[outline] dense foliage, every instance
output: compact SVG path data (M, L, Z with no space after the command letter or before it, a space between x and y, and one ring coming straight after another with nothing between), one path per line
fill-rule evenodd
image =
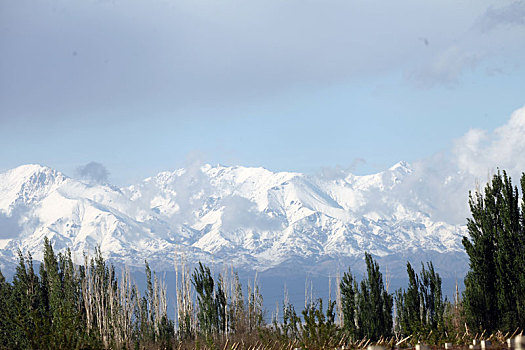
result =
M393 297L386 290L383 281L382 275L379 269L379 265L375 262L370 254L365 253L365 258L367 269L367 276L361 282L359 286L350 270L344 274L340 284L341 296L344 324L344 328L352 339L358 339L367 338L373 340L377 340L381 337L390 337L392 333L392 317Z
M484 192L471 193L469 202L473 218L467 220L468 230L470 238L464 237L463 244L470 260L470 269L465 279L464 305L467 322L471 328L478 331L511 330L525 327L525 197L520 200L518 188L512 185L510 177L504 171L494 175L491 182L486 185ZM525 189L525 173L521 178L521 194Z
M434 340L442 339L445 334L445 327L444 318L446 301L443 300L441 285L441 279L438 273L435 272L433 265L430 261L426 268L422 263L422 269L419 275L414 271L410 263L407 263L407 272L409 280L408 286L406 290L400 289L395 293L396 311L396 324L397 330L402 336L415 335L419 337L432 333Z

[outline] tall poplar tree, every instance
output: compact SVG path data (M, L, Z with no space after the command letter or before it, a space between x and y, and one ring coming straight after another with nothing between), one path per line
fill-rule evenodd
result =
M15 346L13 341L14 331L14 325L12 321L12 315L13 305L10 301L11 297L12 289L10 284L6 281L0 269L0 348L11 348Z
M199 306L197 318L198 316L199 325L201 329L206 336L209 336L219 328L219 318L218 309L214 292L215 283L210 271L209 267L206 266L199 262L199 266L195 270L192 276L192 282L197 293L197 301Z
M393 325L392 319L393 297L386 290L383 281L383 277L378 265L370 254L365 253L365 260L367 268L367 273L365 278L360 282L359 287L357 283L349 270L343 277L340 284L342 306L344 318L344 328L351 337L355 339L361 339L364 337L374 340L378 340L381 336L386 337L391 336Z
M464 237L462 242L470 260L470 268L465 279L464 306L469 327L479 330L493 331L498 329L503 330L512 330L516 328L525 326L525 286L523 272L525 268L524 258L525 246L524 220L523 216L525 205L522 198L520 210L519 192L505 172L498 172L484 190L484 194L478 192L469 194L469 203L472 215L467 222L469 238ZM522 194L525 187L525 173L521 178Z
M347 273L346 271L342 278L340 283L341 299L343 318L344 322L343 327L348 334L355 339L357 335L356 320L356 295L358 292L358 287L354 277L351 272L350 266Z
M369 338L376 340L382 336L387 337L391 336L393 325L392 319L393 297L386 290L384 286L382 274L377 263L369 253L365 253L365 259L367 267L367 279L362 282L362 293L368 295L368 301L365 297L364 301L367 305L366 309L369 314L364 319L364 327Z
M420 284L418 275L417 275L409 262L407 262L407 272L409 281L408 286L406 291L399 289L396 293L396 309L397 315L396 315L399 331L404 335L411 335L421 332L421 297L419 291L419 286Z
M396 293L396 315L397 329L403 336L424 334L428 335L431 331L433 336L438 338L444 334L444 322L445 302L442 295L442 280L438 273L436 273L431 262L427 262L427 269L423 263L420 275L416 274L410 263L407 262L407 271L409 282L407 290L399 289Z

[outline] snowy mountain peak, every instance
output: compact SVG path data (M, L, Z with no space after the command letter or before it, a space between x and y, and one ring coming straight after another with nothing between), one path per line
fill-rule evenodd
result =
M23 165L8 171L0 175L0 208L9 211L9 207L17 203L23 203L27 204L35 201L45 196L51 191L67 179L64 175L57 171L47 167L36 164L31 164L27 165Z
M1 182L19 182L19 183L27 181L31 178L35 179L40 178L40 180L45 181L46 178L52 178L60 176L64 176L61 173L48 167L37 164L29 164L25 165L22 165L10 170L9 170L2 174L0 174L0 178L4 181Z
M59 250L70 246L74 256L81 257L84 251L92 251L98 245L106 256L114 261L141 266L145 258L158 268L171 267L174 252L183 250L189 259L219 262L263 270L300 260L309 262L309 268L315 268L315 262L354 258L368 251L383 257L411 254L415 251L460 252L463 228L432 220L430 213L421 211L423 198L415 196L400 197L396 189L413 172L407 163L400 162L384 172L365 176L350 175L336 180L290 172L275 172L262 168L199 165L169 172L162 172L139 183L120 189L96 183L87 183L67 177L54 170L36 165L22 166L0 175L0 220L11 220L19 225L15 236L0 231L0 258L13 257L18 247L39 257L43 237L48 236Z
M388 169L391 171L396 171L401 173L410 174L413 170L410 165L410 164L404 161L400 161Z

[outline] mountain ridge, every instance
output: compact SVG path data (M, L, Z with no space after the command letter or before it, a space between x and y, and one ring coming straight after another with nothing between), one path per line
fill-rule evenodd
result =
M38 165L23 165L0 174L0 221L17 228L18 232L0 232L0 265L15 260L17 248L32 253L37 260L41 259L42 240L46 235L59 251L69 247L75 259L81 259L84 252L93 252L97 245L106 257L119 264L141 267L146 258L158 270L171 269L176 255L185 255L190 262L203 261L261 271L278 268L294 261L303 261L301 268L312 271L323 271L345 260L354 260L367 251L385 261L419 255L447 254L465 260L460 238L465 234L465 227L434 220L431 214L420 208L430 205L425 198L398 195L414 172L407 162L399 162L385 171L370 175L358 176L348 172L336 176L310 175L292 172L275 172L262 168L202 165L162 172L129 186L118 188L106 183L97 183L71 178L53 169Z

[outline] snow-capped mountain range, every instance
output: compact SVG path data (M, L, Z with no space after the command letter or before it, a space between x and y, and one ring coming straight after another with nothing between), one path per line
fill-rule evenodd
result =
M158 174L132 186L120 188L110 185L74 179L50 168L38 165L24 165L0 174L0 266L3 270L14 264L19 247L23 252L31 252L35 259L41 259L43 238L47 236L58 251L70 247L75 259L81 262L84 252L92 253L98 245L104 256L117 263L142 267L146 258L157 270L172 269L175 255L184 255L187 260L230 265L243 269L267 270L288 267L319 271L362 259L366 250L382 261L403 261L412 257L446 257L436 263L456 274L466 262L460 238L467 233L464 226L446 223L432 218L430 201L407 188L407 182L414 174L408 163L400 162L387 170L373 175L358 176L348 173L336 176L311 175L289 172L272 172L263 168L233 167L202 165Z

